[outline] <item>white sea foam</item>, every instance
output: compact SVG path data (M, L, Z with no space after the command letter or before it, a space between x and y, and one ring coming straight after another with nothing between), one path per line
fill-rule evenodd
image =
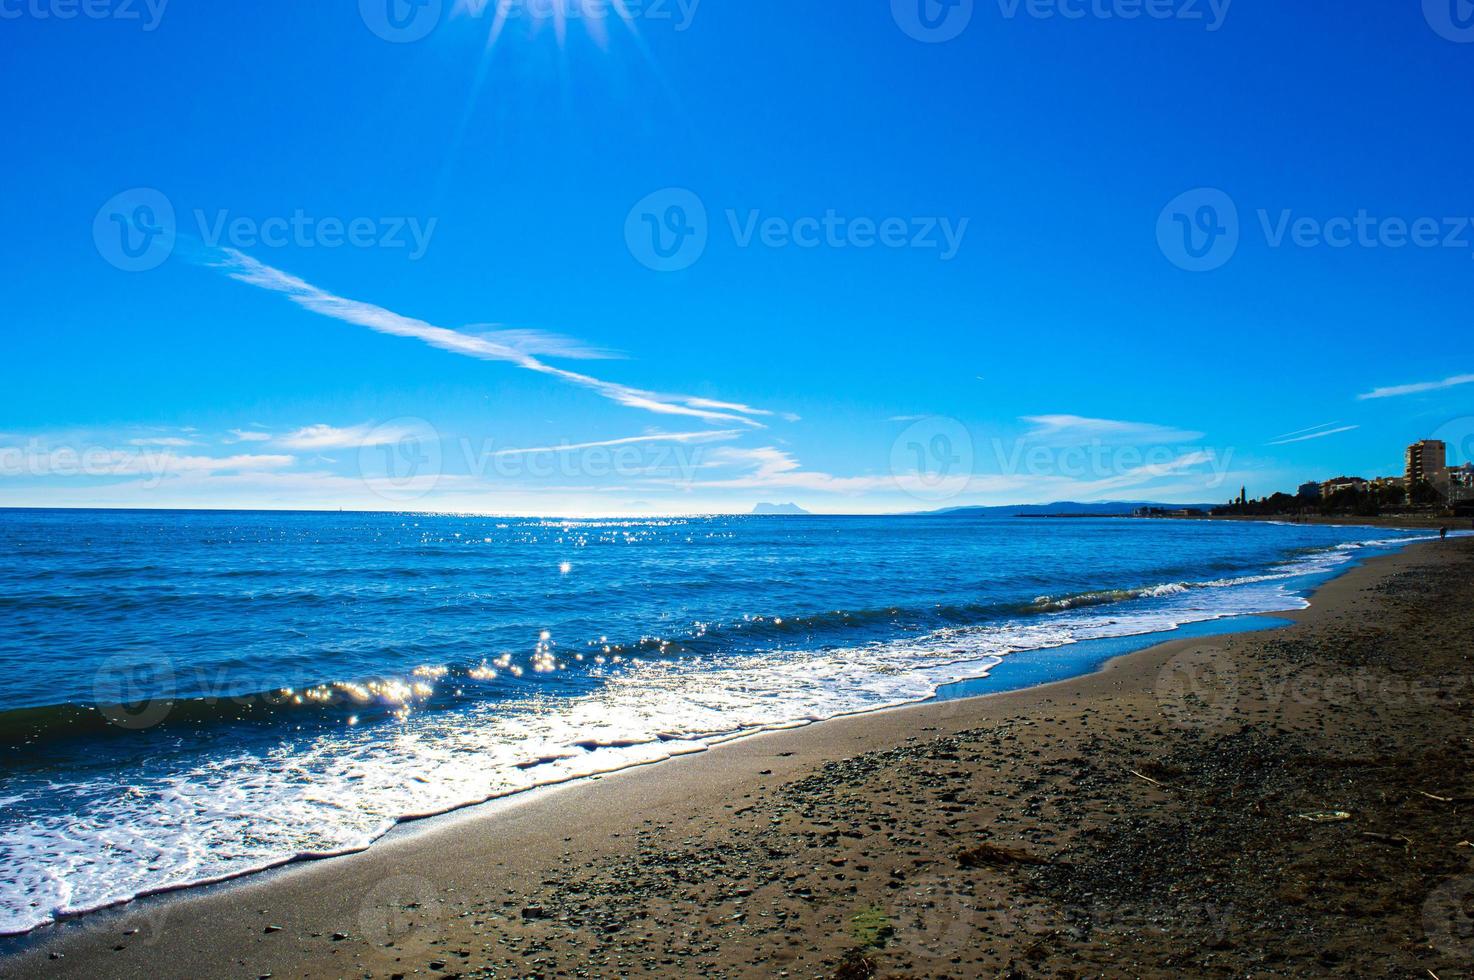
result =
M984 626L951 628L857 647L679 659L638 659L603 666L604 683L588 695L487 702L462 710L413 714L392 725L351 727L311 737L289 738L269 748L184 759L175 769L49 783L35 792L60 793L72 800L67 815L0 826L0 932L23 931L57 917L117 903L142 894L247 873L299 857L337 854L366 847L400 820L442 812L489 799L703 750L735 736L928 699L944 684L985 675L1012 652L1050 648L1092 639L1156 633L1191 622L1304 607L1306 601L1288 588L1297 577L1332 572L1363 547L1402 540L1343 546L1309 554L1262 574L1202 583L1171 584L1124 593L1112 605L1059 603L1047 613Z

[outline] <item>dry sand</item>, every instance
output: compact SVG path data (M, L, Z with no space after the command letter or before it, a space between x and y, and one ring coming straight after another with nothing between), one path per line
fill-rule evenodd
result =
M1474 663L1474 541L1420 545L1356 569L1325 587L1288 630L1173 642L1117 659L1093 675L1018 692L886 711L736 741L708 752L445 818L381 841L367 852L131 904L37 933L0 964L0 975L77 977L712 976L730 977L1243 976L1474 977L1474 782L1469 769Z

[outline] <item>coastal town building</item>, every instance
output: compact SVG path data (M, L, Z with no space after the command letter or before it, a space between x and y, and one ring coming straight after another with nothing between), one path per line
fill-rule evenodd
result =
M1387 511L1446 509L1459 516L1474 516L1474 460L1454 467L1449 464L1447 444L1442 440L1424 439L1406 447L1404 455L1405 471L1403 475L1386 475L1370 479L1345 474L1322 482L1308 482L1300 485L1296 494L1276 493L1261 500L1249 501L1245 489L1225 507L1215 508L1214 514L1250 514L1255 515L1333 513L1373 516Z
M1441 492L1446 492L1448 485L1447 446L1442 440L1422 440L1408 447L1406 451L1406 485L1410 488L1421 482L1429 483Z
M1365 478L1356 477L1340 476L1321 484L1321 496L1329 497L1340 491L1350 489L1359 492L1365 492L1370 483Z
M1448 472L1448 500L1450 504L1474 501L1474 461L1459 467L1451 468Z

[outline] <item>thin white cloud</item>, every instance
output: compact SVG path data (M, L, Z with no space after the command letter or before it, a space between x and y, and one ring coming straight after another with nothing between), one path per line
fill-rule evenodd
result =
M1129 442L1180 442L1202 438L1203 433L1177 429L1156 424L1086 417L1069 414L1050 414L1022 417L1022 421L1029 423L1035 427L1027 436L1037 439L1054 438L1083 438Z
M1368 400L1419 394L1474 383L1474 373L1454 376L1438 381L1416 383L1378 388L1358 396L1358 400Z
M365 423L340 429L326 424L317 424L304 427L279 438L276 442L286 448L302 451L319 451L337 449L355 449L367 446L394 444L404 438L416 437L422 434L422 430Z
M922 420L928 416L922 415L895 415L887 418L885 421L895 423L908 423Z
M696 432L653 434L574 444L563 444L551 446L522 448L509 448L497 451L495 455L502 456L568 452L599 448L658 442L690 443L716 441L734 438L742 434L742 430L713 430Z
M1195 450L1183 454L1169 461L1144 465L1127 470L1118 475L1080 484L1080 488L1091 494L1128 488L1142 485L1166 476L1175 475L1200 466L1218 464L1220 458L1213 450Z
M204 474L223 472L253 472L278 469L291 466L296 462L295 456L279 454L244 454L227 457L183 456L170 453L155 457L153 462L169 474L197 473Z
M712 450L701 464L703 469L734 468L748 471L729 478L699 481L700 489L746 489L769 488L806 489L824 492L853 493L896 488L894 480L888 476L839 477L824 472L805 470L793 454L772 446L754 448L725 447Z
M516 350L526 355L555 357L569 359L594 360L620 359L624 356L618 352L591 346L577 339L551 332L528 329L510 329L491 324L473 324L464 329L492 343Z
M620 405L666 415L676 415L763 428L763 424L750 417L762 411L739 405L685 395L647 391L557 367L507 343L433 325L371 304L336 296L292 275L266 265L234 249L222 249L223 259L213 264L238 281L284 295L306 310L389 335L415 339L442 350L483 360L507 362L594 392Z
M1326 423L1284 433L1273 437L1276 440L1288 438L1314 432L1317 430L1327 429L1340 424L1340 420L1329 423Z
M1349 425L1292 437L1279 439L1268 443L1269 446L1278 446L1307 441L1335 435L1359 429L1360 425Z
M271 434L263 431L235 429L229 430L230 438L225 441L228 443L251 442L263 442L271 440Z
M169 447L176 448L185 447L196 444L193 440L177 437L147 437L145 438L136 438L128 440L128 444L137 447Z

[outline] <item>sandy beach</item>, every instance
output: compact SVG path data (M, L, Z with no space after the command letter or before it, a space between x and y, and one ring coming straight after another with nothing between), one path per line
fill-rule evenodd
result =
M1007 694L918 705L737 740L705 752L404 828L361 854L293 866L223 885L142 900L14 940L0 975L76 977L609 977L635 975L752 977L1203 976L1473 976L1474 829L1466 820L1474 790L1469 770L1474 541L1417 545L1357 568L1322 588L1289 629L1166 643L1116 660L1089 676Z

